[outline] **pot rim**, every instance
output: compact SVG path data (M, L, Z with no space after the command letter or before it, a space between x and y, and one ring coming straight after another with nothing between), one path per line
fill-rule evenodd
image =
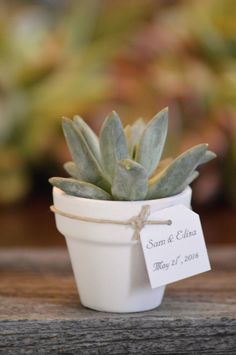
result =
M53 195L57 195L61 198L65 199L67 202L72 201L77 203L82 203L84 202L94 204L92 203L101 204L106 204L116 206L122 206L122 204L127 207L127 204L131 204L133 206L142 204L147 203L145 204L150 204L154 203L154 201L166 202L170 201L179 200L179 198L192 192L191 186L187 186L181 193L167 197L163 198L147 200L129 201L106 200L102 200L85 198L69 195L67 194L62 190L54 186L53 189Z

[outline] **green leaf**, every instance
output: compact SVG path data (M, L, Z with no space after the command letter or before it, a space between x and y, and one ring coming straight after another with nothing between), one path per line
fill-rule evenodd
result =
M138 143L143 132L145 128L145 123L143 119L141 118L137 119L132 125L127 125L124 129L125 134L129 152L130 157L134 158L135 154L135 150Z
M199 176L199 172L198 171L194 171L185 181L182 185L173 192L173 195L179 194L180 193L189 185Z
M192 173L200 163L200 162L207 150L207 144L201 144L196 146L195 146L185 152L178 157L163 171L159 174L152 178L149 182L149 186L147 195L147 199L154 199L167 197L172 196L175 192L186 180Z
M204 164L216 158L218 156L215 153L209 150L207 150L205 154L202 159L201 158L200 164Z
M74 126L78 129L79 129L83 136L90 150L98 162L100 162L101 158L99 145L99 141L97 136L93 131L82 118L78 116L74 116L73 120L74 122Z
M98 187L90 183L85 182L70 178L69 178L54 177L49 179L49 181L52 185L57 187L64 191L66 193L70 195L80 197L92 199L103 200L111 200L112 198L110 194Z
M133 157L133 147L132 136L132 132L131 125L127 125L124 127L124 131L127 144L128 148L129 156L132 157Z
M143 166L147 171L149 177L155 170L160 160L164 146L166 138L168 125L168 108L166 108L161 111L156 115L154 117L149 123L146 127L142 134L140 141L137 147L136 152L135 160Z
M74 163L75 162L69 161L65 163L64 162L63 168L64 166L65 171L72 177L79 180L82 180L83 178L82 173L81 175L79 167Z
M115 172L117 161L128 158L129 157L127 144L126 142L125 135L123 129L122 124L119 117L116 112L113 111L107 118L104 123L101 130L100 137L100 148L102 159L102 164L104 171L105 171L110 182L112 182Z
M153 175L154 176L158 174L162 171L168 167L173 160L173 158L166 158L162 160L161 160L158 165Z
M182 185L173 192L173 194L177 194L181 192L189 185L199 176L199 172L198 171L194 171L185 181ZM216 154L214 152L207 150L203 156L200 160L200 161L198 165L201 165L206 163L210 161L215 158L216 158Z
M71 120L67 118L63 118L62 124L65 137L72 157L76 165L79 167L81 176L84 181L90 182L95 184L105 189L109 191L110 185L103 175L100 167L98 163L94 157L87 144L81 133L78 129L76 130Z
M145 169L141 165L129 159L125 159L118 162L115 175L113 180L112 187L112 193L113 197L117 200L126 200L131 201L140 200L144 200L146 195L147 191L148 178Z

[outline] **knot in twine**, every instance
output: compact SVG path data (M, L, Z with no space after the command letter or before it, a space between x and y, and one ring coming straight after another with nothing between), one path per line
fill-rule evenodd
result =
M135 240L139 238L140 234L141 231L147 222L147 220L150 214L150 206L146 205L142 207L140 213L136 216L133 217L129 220L130 224L134 229L134 234L133 239L135 239Z
M146 226L144 225L171 225L173 221L169 220L148 220L148 218L150 214L150 206L148 205L144 205L146 206L142 206L140 213L136 216L131 217L130 219L126 221L114 220L104 219L74 215L70 213L64 212L58 209L54 206L50 206L50 210L55 214L61 215L61 216L80 221L101 224L109 224L118 225L131 226L134 230L133 240L137 240L140 238L140 234L141 230Z

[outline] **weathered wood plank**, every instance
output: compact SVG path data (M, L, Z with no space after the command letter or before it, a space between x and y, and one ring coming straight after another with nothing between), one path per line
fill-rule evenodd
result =
M54 353L67 354L192 354L236 354L236 248L221 248L212 249L210 253L213 271L168 286L164 301L161 307L150 312L127 314L114 314L97 312L81 307L79 301L66 251L62 249L54 250L1 250L0 255L0 354L50 354Z

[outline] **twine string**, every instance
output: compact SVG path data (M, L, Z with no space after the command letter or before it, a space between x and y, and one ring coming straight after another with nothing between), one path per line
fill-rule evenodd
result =
M136 216L134 216L129 219L125 221L117 220L104 219L75 215L70 213L64 212L58 209L53 205L51 207L50 205L50 210L55 214L61 215L61 216L80 221L101 224L108 224L119 225L130 226L134 229L134 233L133 238L135 240L139 239L141 230L146 226L144 225L171 225L172 221L168 219L169 220L148 220L148 218L150 214L150 206L148 205L142 206L140 213Z

